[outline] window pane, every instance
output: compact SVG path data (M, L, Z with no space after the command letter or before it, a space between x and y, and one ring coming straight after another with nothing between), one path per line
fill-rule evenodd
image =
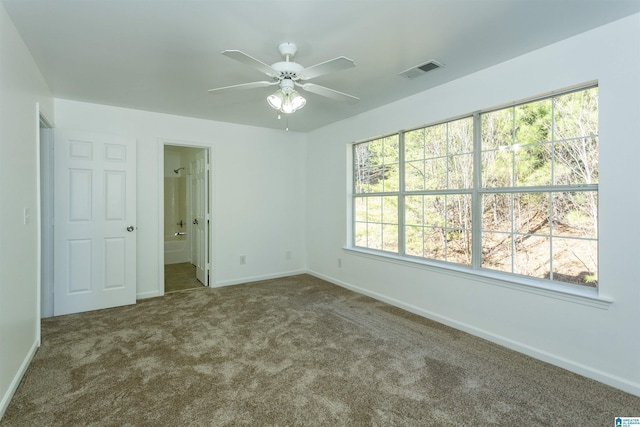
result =
M597 241L562 238L554 238L553 243L553 280L595 287L597 286L598 274L598 248Z
M443 228L425 228L424 239L424 257L436 260L446 261L446 245L445 232Z
M387 224L398 224L398 198L394 196L388 196L382 198L383 222Z
M420 160L424 159L424 139L425 129L417 129L417 130L406 132L404 136L405 161Z
M512 243L511 234L484 232L482 235L482 267L510 273L512 272Z
M507 149L503 150L496 150L482 153L482 187L487 188L512 187L513 162L513 153L511 149Z
M424 159L419 161L415 161L409 162L405 164L405 185L406 191L419 191L425 189L425 181Z
M425 128L425 154L426 158L442 157L447 155L447 123L433 126Z
M423 246L424 242L423 231L422 227L409 226L405 228L405 243L406 247L405 251L407 255L423 257Z
M560 96L554 98L554 140L560 140L570 139L578 137L593 136L598 136L598 87L586 90L575 92Z
M445 236L447 244L447 261L454 262L467 265L471 263L471 234L472 224L471 203L472 199L471 194L459 194L455 195L449 195L446 197L447 207L447 227Z
M517 233L530 234L540 234L549 235L550 231L549 224L549 193L544 192L542 193L517 193L513 195L513 208L514 228Z
M353 154L354 168L354 189L355 193L362 193L368 191L368 150L366 144L358 144L354 146Z
M551 99L545 99L521 105L515 107L515 143L520 145L550 141L551 137Z
M522 147L518 146L514 146L515 166L515 186L544 186L551 185L551 171L552 167L551 150L550 144L533 144Z
M447 211L447 217L446 226L448 229L463 230L471 230L471 194L460 194L458 195L449 195L446 197Z
M514 273L525 275L538 278L549 278L549 269L551 252L550 251L550 238L547 236L523 235L518 235L515 240Z
M381 144L372 142L368 143L358 144L354 146L354 180L356 193L373 192L381 191L384 174L384 168L382 162L382 157L380 152L382 148Z
M438 227L445 227L445 196L424 196L424 224L429 226Z
M469 189L473 187L473 158L471 154L451 156L449 159L448 189Z
M423 225L423 196L407 196L405 199L405 221L407 225Z
M447 261L467 265L471 264L471 231L464 231L460 229L455 229L453 230L449 230L447 234Z
M366 198L362 197L359 197L355 198L355 221L366 221L367 215L367 211Z
M448 155L467 153L473 152L473 117L466 118L451 122L448 123L449 144L448 145Z
M367 225L368 224L359 222L355 224L355 240L354 244L357 246L362 247L368 247L367 242Z
M447 160L445 156L444 158L430 159L425 162L425 189L432 190L439 190L446 189L447 181Z
M481 114L481 140L482 150L498 149L499 147L510 146L513 142L513 132L514 120L513 115L514 111L512 107L488 113Z
M386 164L399 163L399 135L393 135L383 139L384 151L384 163Z
M364 177L361 175L362 171L363 170L358 170L360 171L353 171L356 172L360 172L358 173L354 173L354 193L356 194L360 194L365 193L368 187L362 178Z
M553 236L579 237L588 238L597 238L598 194L594 191L585 191L583 192L561 192L553 193L552 198L553 232Z
M369 222L380 223L382 220L382 197L367 197L367 221Z
M382 229L383 235L382 237L383 241L383 245L382 249L386 251L394 252L398 253L398 225L393 225L385 224Z
M512 219L511 198L511 194L484 194L482 197L483 208L482 226L483 230L510 232L512 231Z
M376 159L378 164L382 164L383 157L384 139L380 139L367 142L369 152L371 157Z
M383 248L382 241L382 224L373 224L369 223L367 226L367 247L371 249L376 249L380 250Z
M354 145L354 190L356 194L362 193L381 192L391 192L399 190L399 147L398 136L397 135L363 143Z
M555 168L554 171L556 185L585 184L598 184L598 138L581 138L579 139L556 143L554 147Z
M394 192L399 190L399 164L385 164L385 171L384 178L383 191L388 192Z

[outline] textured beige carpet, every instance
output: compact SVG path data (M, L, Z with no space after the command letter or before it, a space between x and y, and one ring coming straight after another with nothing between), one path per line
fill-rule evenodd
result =
M640 416L640 399L474 337L306 275L292 277L218 289L203 288L139 302L132 306L53 318L43 321L43 343L0 424L4 426L124 426L207 425L286 426L488 426L612 426L614 416Z

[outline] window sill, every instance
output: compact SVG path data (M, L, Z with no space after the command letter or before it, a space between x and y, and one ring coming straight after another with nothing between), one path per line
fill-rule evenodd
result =
M403 257L392 253L387 253L352 247L344 247L343 249L356 255L379 261L388 262L406 267L417 268L477 281L495 286L499 286L518 291L525 292L606 310L615 300L599 295L597 289L589 288L582 288L572 285L567 285L557 282L536 279L515 275L486 270L474 270L468 267L440 262Z

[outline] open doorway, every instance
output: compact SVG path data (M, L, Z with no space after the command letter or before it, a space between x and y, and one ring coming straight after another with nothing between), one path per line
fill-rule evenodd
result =
M205 148L174 145L164 145L164 234L164 293L204 287L209 285L209 184L209 150Z

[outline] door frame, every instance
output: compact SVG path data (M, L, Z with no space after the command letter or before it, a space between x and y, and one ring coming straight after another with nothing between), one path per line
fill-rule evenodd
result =
M53 199L54 195L53 186L53 168L54 164L53 151L53 136L54 126L52 122L42 111L38 102L37 107L37 140L38 158L37 195L38 203L37 214L38 242L39 246L38 251L39 256L38 263L38 309L39 319L53 316Z
M208 223L207 231L208 251L207 269L208 283L206 286L213 287L215 282L214 277L213 260L215 259L214 248L214 226L213 213L214 209L213 188L214 181L213 154L212 144L208 143L191 141L179 140L167 138L159 138L158 173L159 190L158 201L158 208L159 216L157 236L158 236L158 279L159 286L158 295L165 296L164 263L164 160L165 146L173 146L189 148L202 149L207 150L209 168L208 181L208 192L206 196L209 208L207 217Z

